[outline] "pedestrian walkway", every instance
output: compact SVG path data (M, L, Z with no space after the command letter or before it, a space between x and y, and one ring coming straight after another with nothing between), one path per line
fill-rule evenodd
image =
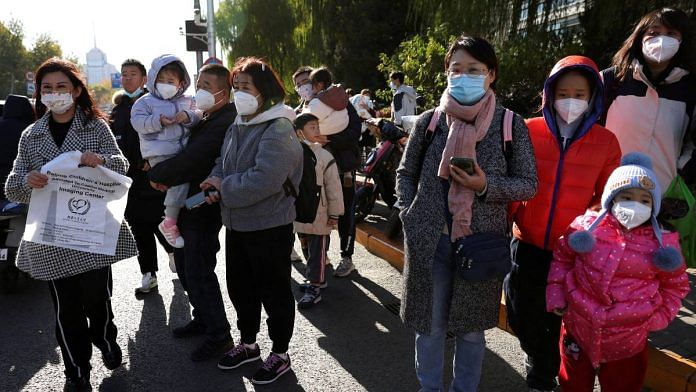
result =
M685 299L677 317L666 329L651 334L649 338L650 347L649 358L649 367L646 379L645 386L652 390L662 392L696 392L696 269L688 269L692 289ZM389 212L385 206L377 204L371 216L358 226L356 239L372 253L384 259L401 271L403 267L403 238L390 240L381 232ZM501 313L498 327L512 333L507 323L505 307L501 297Z

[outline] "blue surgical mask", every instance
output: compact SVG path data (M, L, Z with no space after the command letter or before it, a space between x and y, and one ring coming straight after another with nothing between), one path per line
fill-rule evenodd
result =
M138 97L142 92L143 91L141 87L138 87L134 92L130 93L125 90L124 91L124 95L125 95L132 99Z
M486 75L480 75L460 74L456 75L448 76L448 90L450 95L460 103L466 105L474 104L480 100L486 92L484 86L486 78Z

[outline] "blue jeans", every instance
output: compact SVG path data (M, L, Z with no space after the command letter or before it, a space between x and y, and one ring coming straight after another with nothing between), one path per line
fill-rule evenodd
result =
M448 235L442 235L438 243L433 264L432 278L433 282L432 323L430 334L416 333L415 343L416 347L415 361L417 377L421 385L421 391L425 392L438 391L444 391L443 384L443 377L445 342L448 326L449 311L453 289L454 279L458 279L454 265L451 261L451 243ZM455 392L476 392L480 379L481 371L485 350L485 340L484 331L479 332L457 333L456 338L455 354L453 362L453 380L449 390Z

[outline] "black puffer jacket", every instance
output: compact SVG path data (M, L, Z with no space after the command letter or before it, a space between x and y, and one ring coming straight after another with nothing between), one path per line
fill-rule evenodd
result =
M122 93L115 94L113 101L115 105L110 115L110 127L115 136L119 147L130 164L127 174L133 181L129 193L125 216L131 225L159 223L162 219L164 208L164 200L165 194L151 187L147 178L147 174L143 169L143 161L140 149L139 136L132 126L130 120L131 109L136 100L148 91L144 91L140 96L132 99Z
M360 164L360 153L359 142L361 134L362 126L361 120L353 106L349 104L346 108L349 116L349 123L347 128L337 134L328 136L330 143L324 147L331 152L334 157L340 172L344 172L353 171L359 168Z
M0 119L0 199L5 199L4 186L8 175L12 169L14 160L17 154L18 146L20 137L25 128L35 121L35 112L28 98L24 96L14 95L9 95L6 99L2 117Z

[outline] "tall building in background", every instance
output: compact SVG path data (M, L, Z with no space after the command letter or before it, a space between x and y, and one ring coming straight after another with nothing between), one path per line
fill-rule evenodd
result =
M119 72L114 65L108 63L106 54L103 51L96 47L96 38L95 40L95 46L86 55L86 71L88 84L89 86L98 85L102 85L111 86L111 75Z

